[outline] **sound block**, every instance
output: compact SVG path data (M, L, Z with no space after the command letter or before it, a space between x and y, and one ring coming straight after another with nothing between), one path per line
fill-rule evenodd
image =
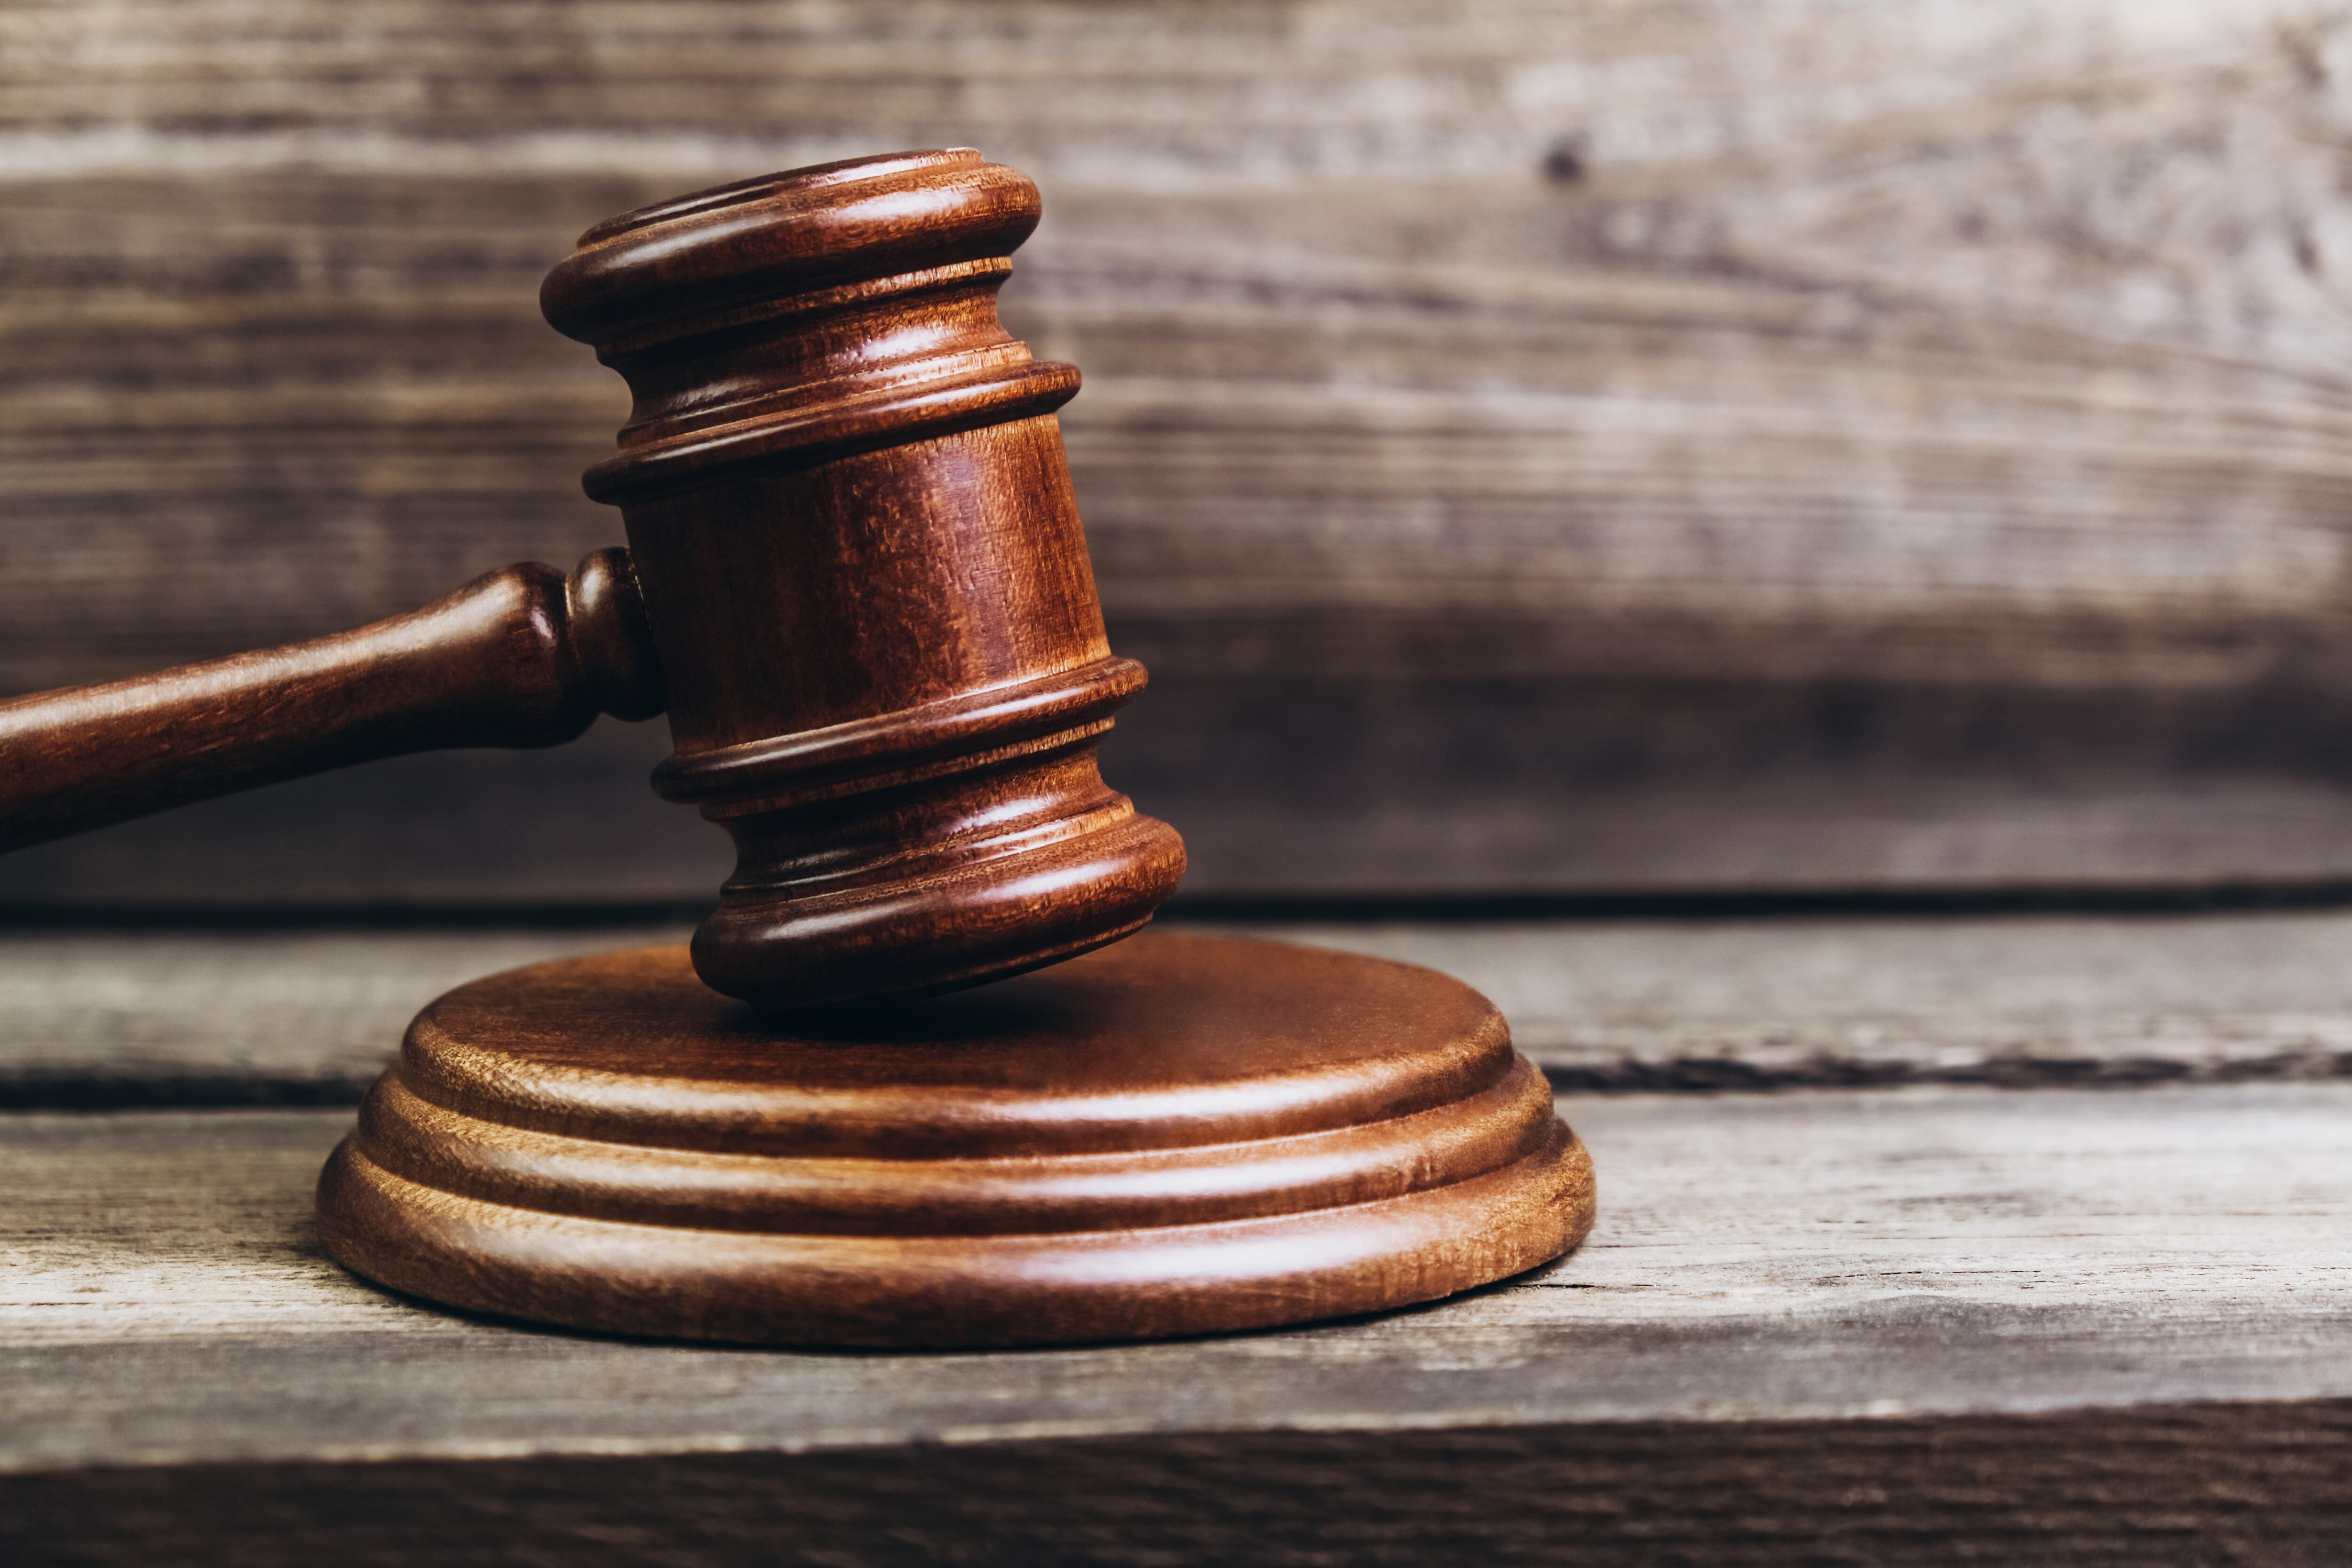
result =
M395 1289L474 1310L629 1334L806 1345L988 1346L1129 1339L1272 1326L1429 1300L1529 1269L1581 1240L1594 1214L1591 1162L1492 1004L1455 980L1408 965L1298 946L1150 933L980 991L777 1020L711 993L677 946L529 966L461 986L425 1008L321 1176L318 1210L326 1245L351 1269Z

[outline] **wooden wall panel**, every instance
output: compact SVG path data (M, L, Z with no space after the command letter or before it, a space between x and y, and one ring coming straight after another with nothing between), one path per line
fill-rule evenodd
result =
M507 558L572 559L614 531L575 486L625 406L618 382L537 321L536 279L585 223L644 200L763 168L894 146L970 142L1040 177L1048 216L1007 297L1017 330L1087 373L1066 431L1114 632L1178 697L1150 745L1154 777L1236 739L1274 750L1331 693L1366 722L1296 762L1281 788L1388 789L1392 831L1279 801L1263 778L1180 780L1209 888L1787 886L2242 879L2352 875L2352 800L2325 754L2352 710L2352 20L2315 0L1731 0L1507 3L654 5L23 2L0 17L0 689L29 689L319 631L404 606ZM1675 738L1829 710L1880 713L1860 731L1803 722L1746 763ZM1939 764L1907 740L1961 712L2020 747ZM1443 755L1370 784L1346 770L1418 734ZM504 814L491 769L421 811ZM1644 823L1591 848L1601 775ZM1656 713L1660 734L1575 727L1597 708ZM1506 819L1546 844L1444 856ZM541 809L600 820L554 766ZM46 883L97 875L65 851ZM540 887L527 864L482 893ZM2092 736L2034 726L2088 711Z

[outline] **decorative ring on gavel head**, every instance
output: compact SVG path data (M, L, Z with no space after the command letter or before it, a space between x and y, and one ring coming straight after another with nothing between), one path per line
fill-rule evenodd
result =
M1041 208L1028 178L960 148L864 159L755 179L650 207L592 227L541 289L547 319L622 374L635 397L616 456L587 472L589 495L621 508L666 685L675 752L656 773L656 788L730 830L740 862L692 948L698 973L717 990L767 1005L799 1006L966 984L1056 961L1132 932L1174 889L1185 863L1180 837L1102 784L1095 751L1114 710L1143 687L1142 667L1110 655L1055 413L1079 387L1073 366L1037 361L1000 325L995 297Z

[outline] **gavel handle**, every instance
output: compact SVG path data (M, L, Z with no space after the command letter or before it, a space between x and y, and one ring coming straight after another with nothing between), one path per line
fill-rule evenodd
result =
M432 749L476 746L531 747L557 744L583 734L600 711L625 719L650 718L663 709L663 683L629 553L615 547L591 553L570 577L533 562L493 571L425 607L348 632L114 682L62 689L0 704L0 853L205 798L376 759Z

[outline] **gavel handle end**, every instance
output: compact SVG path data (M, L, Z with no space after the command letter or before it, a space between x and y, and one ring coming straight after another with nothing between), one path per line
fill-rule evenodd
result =
M633 720L654 717L664 706L660 670L628 552L614 547L591 553L569 577L534 562L493 571L424 608L348 632L113 682L43 693L0 705L0 853L214 796L381 758L428 750L478 746L540 747L576 739L601 712Z

